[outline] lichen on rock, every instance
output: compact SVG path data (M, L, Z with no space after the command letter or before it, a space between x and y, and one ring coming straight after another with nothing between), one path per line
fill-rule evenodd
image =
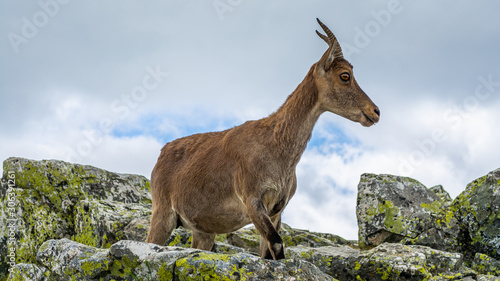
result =
M396 243L386 243L367 251L357 250L346 246L310 248L301 246L289 248L288 253L290 258L302 258L310 262L319 267L323 271L340 280L425 280L442 275L448 275L467 270L466 268L462 268L462 255L458 253L450 253L433 249L428 247L415 245L404 245Z
M145 243L151 210L151 199L148 180L141 176L118 174L92 167L52 160L36 161L19 158L9 158L4 163L4 173L0 186L0 216L9 223L0 225L0 280L118 280L500 280L500 267L498 259L500 208L499 199L500 169L472 182L460 196L453 201L441 185L428 189L414 179L396 176L363 174L359 185L357 213L360 230L360 249L356 241L349 241L332 234L295 229L283 223L280 233L285 244L287 259L278 261L266 260L258 257L260 236L255 227L246 227L232 233L219 235L211 252L189 248L192 240L191 232L181 227L175 229L165 246ZM10 258L11 248L14 252L14 262L9 265ZM8 178L16 178L15 186Z
M286 247L289 247L301 245L311 247L315 247L339 245L352 245L353 243L337 235L326 233L321 233L298 229L294 229L285 223L282 223L280 233ZM232 233L226 235L226 239L222 241L245 249L252 253L257 254L259 253L260 241L260 235L254 226L246 227Z
M14 277L27 276L38 276L52 280L326 280L334 280L333 278L322 272L312 264L301 260L287 260L280 262L267 260L245 253L225 254L168 246L160 246L136 241L122 240L114 244L108 249L100 249L92 247L66 239L50 240L42 245L37 256L37 262L42 266L34 265L16 266L15 271L10 277L12 281Z
M22 158L9 158L3 162L3 173L2 187L0 191L0 213L2 218L10 218L10 224L0 224L0 279L7 274L8 265L6 257L8 239L14 236L10 245L15 251L16 263L33 263L38 249L42 243L50 239L69 238L94 246L109 246L113 243L128 236L124 232L130 222L140 216L149 218L151 198L149 187L149 181L143 176L113 173L90 166L75 164L54 160L35 161ZM10 193L15 201L9 203L7 193L9 176L15 185Z
M465 190L453 201L452 209L459 222L460 227L459 242L461 246L461 251L467 254L467 259L472 259L477 252L486 254L496 259L500 259L500 169L497 169L480 178L479 178L468 184Z
M458 246L455 238L458 234L458 228L455 218L445 209L449 205L449 201L443 191L438 188L428 189L419 182L411 178L389 175L362 174L358 188L357 213L359 232L359 245L363 248L368 249L386 242L400 242L407 244L424 245L443 250L456 250Z
M472 263L472 268L476 271L481 274L493 275L500 276L500 261L481 253L476 253L474 257L474 259Z

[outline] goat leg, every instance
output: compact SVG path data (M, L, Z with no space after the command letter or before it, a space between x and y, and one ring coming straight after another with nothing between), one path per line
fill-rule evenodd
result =
M260 234L261 238L260 254L262 258L272 259L277 260L285 258L283 242L278 232L273 224L261 199L252 199L248 201L247 208L248 214L252 222Z

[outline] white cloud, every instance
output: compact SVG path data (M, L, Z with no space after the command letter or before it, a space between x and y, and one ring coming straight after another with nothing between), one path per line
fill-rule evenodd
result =
M332 147L332 143L325 143L323 147L307 149L297 168L298 185L297 192L285 211L284 221L298 227L327 232L336 234L348 239L357 239L357 228L356 209L357 187L361 174L366 173L390 173L395 170L394 154L371 150L361 146L344 143L340 144L340 149L331 150L326 147Z
M107 136L103 139L102 144L95 147L94 152L84 161L91 165L105 169L113 172L139 174L145 176L149 179L152 170L158 157L163 144L153 137L141 136L134 137L118 138L111 136Z

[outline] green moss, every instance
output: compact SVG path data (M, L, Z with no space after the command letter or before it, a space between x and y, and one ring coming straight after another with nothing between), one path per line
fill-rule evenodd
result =
M442 202L438 200L434 201L429 204L423 203L421 205L422 208L429 210L429 211L437 214L438 213L442 212Z
M90 260L86 260L81 263L81 267L85 276L93 276L97 273L103 271L105 271L109 269L109 259L105 259L101 261Z
M333 257L329 256L322 256L321 258L321 262L327 266L330 267L332 265Z
M448 227L451 227L450 222L451 224L451 220L455 217L453 211L449 210L445 213L445 221Z
M11 281L25 281L25 277L24 276L22 273L22 272L15 270L17 271L15 271L9 275Z
M357 271L361 269L361 265L357 260L355 263L355 270Z
M146 179L145 184L145 189L150 193L151 192L150 187L150 181L147 181Z
M71 165L58 165L53 162L47 161L37 162L25 161L20 166L8 167L13 162L7 161L5 163L7 170L16 171L15 177L18 190L19 209L21 218L24 223L20 230L19 237L20 244L15 252L19 262L31 263L35 262L36 249L45 241L49 239L58 238L67 233L68 229L72 229L74 221L71 206L75 199L83 194L80 188L81 179L77 176L73 175L73 171L70 170Z
M80 278L81 278L81 274L77 271L74 269L72 269L68 267L67 266L64 270L64 274L68 276L75 276L75 275L79 277Z
M187 248L191 247L192 241L192 237L191 233L187 230L183 228L177 228L177 229L173 231L168 241L167 242L167 246L175 246L180 247Z
M314 250L310 249L312 250L306 250L304 249L300 251L300 254L301 258L307 261L312 262L314 254Z
M140 265L140 262L136 259L131 259L126 255L125 254L122 258L122 261L124 265L130 268L134 268Z
M461 229L466 229L468 235L463 237L459 242L462 249L467 249L470 253L477 252L484 253L496 258L500 257L497 250L498 248L494 241L495 238L498 234L498 222L500 215L496 212L492 206L492 200L498 196L496 192L498 192L497 180L493 180L487 175L475 180L467 185L466 190L459 195L454 201L451 210L455 212L458 221L460 225ZM467 261L473 258L471 254L466 255Z
M114 174L94 168L57 161L35 161L14 158L4 161L4 171L14 171L16 183L16 196L19 201L17 208L20 229L16 232L17 241L16 250L16 263L36 263L36 251L47 240L71 236L73 240L91 246L111 246L108 236L99 237L101 231L96 229L97 225L87 211L78 208L83 208L79 203L84 200L102 200L101 195L89 193L93 184L106 185L113 184ZM143 191L150 191L150 182L144 178L134 182ZM114 225L117 232L124 226L118 223ZM150 204L151 200L143 197L142 203ZM127 214L122 214L131 216L134 210L130 210ZM75 221L83 223L75 228ZM81 219L75 220L77 214L82 216ZM103 191L105 196L109 196L107 191ZM0 261L0 267L4 266Z
M80 168L75 167L77 171L71 171L72 165L68 165L60 166L49 161L44 161L36 163L28 161L23 166L24 170L21 172L16 174L16 182L20 188L30 188L39 191L43 196L49 200L53 208L62 211L62 201L68 199L82 196L83 192L80 187L83 181L79 176L77 172L82 172ZM45 172L50 170L50 173ZM41 165L46 167L40 167Z
M124 267L122 263L118 260L114 260L110 268L110 271L113 276L124 277Z
M173 241L168 244L168 246L177 246L181 244L181 237L178 233L178 235L175 235Z
M173 274L169 269L167 264L165 263L163 263L159 269L157 273L157 279L161 281L169 281L173 280Z
M227 263L231 263L231 256L227 255L205 252L196 254L189 257L177 260L175 265L178 271L179 269L188 281L197 277L203 280L221 280L225 281L234 280L230 277L238 276L240 280L246 280L254 275L253 273L248 271L245 267L238 267L236 264L232 266L228 272L222 271L224 270L218 267L218 263L222 262ZM244 260L239 262L247 263Z
M382 205L379 201L379 203L377 207L371 207L367 209L365 213L371 218L372 217L379 214L383 211Z
M483 185L483 184L486 180L487 179L487 175L486 175L482 177L477 179L471 183L472 188L470 189L473 190L477 187Z
M237 239L245 244L244 248L249 249L259 249L260 243L260 235L255 228L244 228L237 231L237 234L230 234L226 237L230 238L230 236L235 235ZM285 244L286 245L290 245L290 237L286 235L281 235L282 238Z
M121 260L114 260L110 268L110 271L113 276L119 277L124 279L128 277L132 276L133 271L131 270L134 269L126 265L126 263ZM126 260L128 261L126 262L130 264L130 260Z
M72 240L89 246L96 247L98 246L98 238L94 233L94 229L91 224L89 216L86 214L84 214L83 223L84 223L83 227L80 232L73 236L72 235Z
M356 278L356 280L361 281L367 281L359 276L361 275L357 275Z
M500 276L500 262L492 258L487 255L477 253L472 268L479 273L484 274L499 276Z
M225 242L227 237L227 234L220 234L216 236L215 240L219 242Z
M388 280L391 276L392 268L388 265L390 264L384 264L384 266L376 268L376 273L379 274L381 279L384 280ZM400 274L396 274L397 277Z
M383 209L385 214L384 225L387 229L394 233L404 234L403 220L400 218L398 218L399 212L399 208L392 203L391 201L387 200L385 200L383 205L382 206Z
M377 207L370 207L366 212L367 216L368 217L364 219L368 221L372 218L377 215L383 214L385 215L384 222L384 226L390 231L394 233L400 234L404 234L404 223L403 219L398 217L399 215L399 207L395 206L393 202L389 200L385 200L383 203L379 202ZM360 240L360 245L365 243Z

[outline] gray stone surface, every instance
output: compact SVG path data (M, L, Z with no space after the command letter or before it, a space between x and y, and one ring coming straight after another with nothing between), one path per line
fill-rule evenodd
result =
M34 263L38 249L45 240L67 238L93 246L107 247L121 239L138 236L133 234L140 225L136 223L138 218L142 218L149 223L151 196L149 190L149 182L144 176L114 173L93 167L54 160L37 161L21 158L9 158L3 162L3 174L0 192L0 217L2 221L0 225L0 281L6 274L9 266L7 256L9 247L15 249L16 263ZM9 190L9 179L13 188Z
M429 190L419 182L411 178L389 175L362 174L358 188L357 215L359 230L359 245L363 248L368 249L386 242L400 242L406 244L423 245L442 250L454 251L458 249L457 237L459 230L457 222L451 211L445 208L450 205L444 189L436 188Z
M289 248L288 253L290 258L302 258L312 263L317 266L323 271L340 280L425 280L431 278L461 274L461 276L474 273L463 266L463 259L461 254L457 253L452 253L436 250L423 246L411 245L411 246L393 243L386 243L367 251L353 249L347 246L327 247L312 248L299 246Z
M459 222L460 228L459 242L461 246L461 251L467 254L467 259L472 259L477 252L486 254L498 260L500 259L500 169L497 169L480 178L479 178L468 184L465 190L455 199L451 208Z
M115 243L108 249L100 249L88 246L66 239L46 241L41 247L37 255L38 265L30 265L16 266L10 279L37 274L49 280L335 280L310 263L302 260L269 261L246 253L222 254L170 246L160 246L143 242L124 240Z
M500 169L472 182L460 196L453 201L441 185L428 189L413 179L387 175L363 174L359 187L357 213L360 224L360 249L355 241L348 241L336 235L295 229L283 223L281 233L286 246L287 259L279 261L264 260L258 257L259 235L253 226L228 234L218 235L212 252L190 249L192 233L182 228L176 229L165 246L161 246L139 242L145 240L149 226L150 205L149 182L142 176L116 174L96 168L57 161L36 161L19 158L9 158L4 163L4 173L0 186L0 213L4 222L16 217L15 224L0 224L0 280L122 280L413 280L499 280L498 239ZM14 249L14 262L10 265L9 248ZM16 185L9 184L9 176L15 177ZM7 277L9 269L13 272ZM13 243L9 243L12 234Z

